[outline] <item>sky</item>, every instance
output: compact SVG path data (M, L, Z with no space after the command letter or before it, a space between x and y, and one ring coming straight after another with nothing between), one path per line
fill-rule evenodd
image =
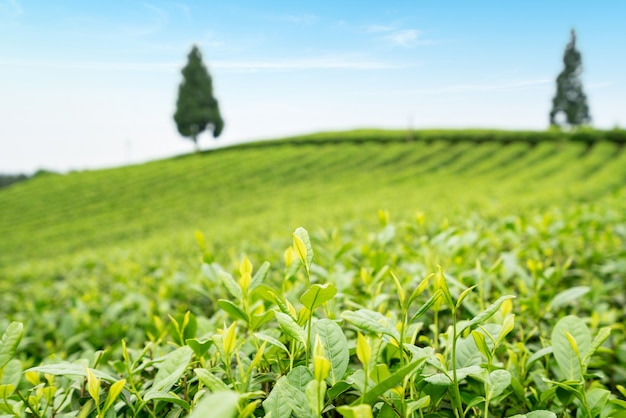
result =
M205 133L198 138L201 148L208 149L246 141L275 138L320 131L360 128L451 128L546 129L557 74L563 69L562 56L573 27L584 66L582 78L595 128L626 127L626 24L626 1L536 0L513 2L492 0L302 1L110 0L106 2L38 0L0 0L0 173L31 173L39 169L63 172L126 165L191 152L194 143L178 134L173 116L181 72L193 44L200 46L226 126L218 140Z

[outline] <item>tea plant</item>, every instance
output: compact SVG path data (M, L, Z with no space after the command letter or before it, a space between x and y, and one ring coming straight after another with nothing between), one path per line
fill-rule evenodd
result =
M358 247L334 233L319 233L315 250L307 230L297 228L279 269L264 261L257 270L247 256L231 271L215 262L201 233L195 234L203 255L203 283L197 290L211 289L217 306L203 314L201 306L166 319L153 317L145 340L130 347L125 341L101 351L86 349L73 355L48 359L37 365L20 356L19 343L25 333L20 323L9 324L0 344L0 368L2 372L0 411L6 416L71 416L90 417L137 416L304 417L441 417L500 416L553 417L557 416L610 417L626 415L624 377L605 358L615 358L626 345L623 328L613 321L623 312L603 290L582 286L548 290L546 280L566 284L573 279L572 259L560 264L558 252L535 262L544 237L524 235L526 266L506 252L489 254L490 240L478 241L466 232L427 224L420 215L415 223L391 225L388 213L380 211L381 229ZM623 242L597 236L596 245L606 250ZM538 223L554 233L554 219L540 218ZM454 275L428 260L449 263ZM458 255L476 260L473 267L464 266ZM583 302L591 295L606 309ZM562 315L573 305L578 305L578 315ZM522 219L504 221L518 229ZM519 240L522 236L510 236L504 240ZM585 266L585 257L576 261Z

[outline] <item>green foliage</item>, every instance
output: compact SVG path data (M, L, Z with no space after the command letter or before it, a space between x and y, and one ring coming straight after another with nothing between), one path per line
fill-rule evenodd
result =
M563 60L564 64L564 68L557 78L556 82L557 86L557 90L552 102L552 108L550 114L550 125L563 125L576 126L588 124L591 120L586 96L583 91L582 84L580 78L582 71L582 65L581 54L576 48L576 34L572 28L570 41L566 47ZM557 120L562 112L566 120L562 121Z
M0 416L151 416L316 417L387 417L554 416L603 417L622 416L626 410L626 336L624 326L624 279L626 272L626 204L623 171L626 154L611 143L601 142L589 149L582 143L503 144L434 142L288 147L272 149L234 149L122 169L40 178L0 192L0 230L6 239L1 241L0 328L6 331L0 344ZM159 196L130 194L158 173L179 176L206 173L207 161L228 168L226 183L199 187L161 187ZM185 213L206 194L220 202L200 207L209 219L172 217L174 212ZM128 229L154 228L151 236L107 235L120 218ZM79 207L71 223L65 219L64 198ZM73 240L91 247L79 253L62 246ZM23 262L39 252L51 258L48 263ZM95 188L100 191L101 206L83 196ZM101 230L91 235L88 219L93 216ZM306 220L313 228L300 229L293 219ZM107 240L119 240L120 249L108 249ZM173 213L161 201L179 204ZM124 183L130 172L136 184Z
M343 416L361 417L474 416L618 416L626 410L622 392L626 379L622 362L615 360L626 346L625 329L615 322L624 305L614 289L621 289L622 281L610 279L610 264L626 255L620 252L626 236L607 234L599 213L588 207L565 214L555 212L488 222L477 217L465 228L422 221L392 223L388 217L375 234L340 237L299 229L298 235L308 237L299 271L287 276L264 262L258 272L246 256L231 269L238 279L217 263L205 264L203 277L215 299L230 294L214 313L205 314L200 306L189 306L194 312L170 315L170 327L164 326L160 318L152 317L153 336L128 346L124 341L98 352L86 347L56 353L68 360L24 358L19 347L24 332L20 323L9 324L0 344L2 371L0 407L5 415L49 417L77 413L81 416L204 416L218 413L222 416L332 417L335 410ZM591 240L572 243L570 234L590 219L594 220ZM378 253L382 248L394 258L376 273ZM393 227L395 236L379 247L382 230ZM272 314L259 326L250 319L265 312ZM589 280L604 280L604 287L578 285ZM604 218L612 225L626 225L626 218ZM26 338L37 336L37 329L26 329ZM23 366L37 361L41 363L21 373ZM449 267L445 270L432 264L433 259ZM340 253L347 240L353 249ZM569 254L578 254L575 269ZM259 283L250 291L253 274ZM463 239L474 230L475 240ZM315 247L316 258L306 259ZM514 256L508 248L518 248Z
M212 80L202 61L202 55L195 44L188 56L188 63L182 70L183 80L180 84L174 117L179 133L184 136L191 138L197 147L197 136L209 126L214 138L219 136L224 126L223 120L220 114L218 103L213 94Z

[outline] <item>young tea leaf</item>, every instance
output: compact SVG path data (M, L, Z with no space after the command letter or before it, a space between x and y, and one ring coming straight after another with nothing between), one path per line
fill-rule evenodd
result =
M551 301L549 306L550 310L554 309L579 299L592 289L588 286L579 286L575 287L569 288L557 294Z
M569 380L578 381L582 380L580 358L579 353L587 353L591 345L591 337L590 332L583 320L573 315L569 315L559 320L553 329L551 339L554 357L563 375L563 380ZM573 340L575 347L572 344Z
M305 267L308 273L311 267L313 256L313 252L308 233L304 228L300 227L295 230L293 235L294 247L298 256Z
M426 362L427 358L426 357L413 360L412 362L397 370L390 376L376 385L365 393L361 398L352 403L352 407L360 403L373 405L378 399L382 395L389 390L398 385L402 382L404 378L417 371Z
M239 394L230 390L228 391L216 392L204 396L198 404L193 409L188 418L204 418L209 417L232 418L236 417L238 413Z
M327 283L323 285L318 284L314 284L301 296L300 300L303 305L312 312L316 308L320 306L324 303L332 299L336 295L337 291L334 285L330 283Z
M360 309L356 311L346 311L342 312L341 317L354 325L363 331L377 335L384 334L388 335L399 341L400 337L399 333L393 326L389 324L389 318L386 317L378 312L373 311L366 309Z
M464 330L483 323L497 312L504 301L506 300L516 298L512 295L506 295L501 297L495 302L486 309L477 315L469 321L462 326L457 332L457 336L462 334Z
M126 379L122 379L110 386L108 393L103 410L103 414L106 414L106 411L108 411L118 397L122 391L126 383Z
M325 356L329 359L331 368L328 377L332 386L344 376L348 368L349 362L349 354L348 343L344 334L340 326L335 322L329 319L324 318L314 323L313 327L313 331L319 338L325 350Z
M510 385L511 381L511 374L506 370L495 370L489 373L488 378L486 382L487 396L489 400L503 393L506 388Z
M187 346L183 346L171 352L165 356L162 362L156 364L158 371L154 379L153 385L148 392L168 392L175 383L181 378L191 361L193 354L193 350Z
M4 368L6 365L14 356L23 334L23 324L18 322L12 322L7 328L0 341L0 369Z
M345 418L373 418L372 407L368 404L360 404L362 405L348 406L344 405L337 408L337 412L338 412Z
M295 321L292 317L288 315L281 312L276 311L275 316L283 332L287 335L292 339L301 343L306 348L306 341L307 337L304 331Z

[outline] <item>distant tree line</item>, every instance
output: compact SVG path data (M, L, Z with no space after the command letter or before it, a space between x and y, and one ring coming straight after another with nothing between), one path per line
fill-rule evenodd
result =
M3 188L19 182L25 181L29 179L51 174L58 174L56 172L44 169L40 169L30 176L25 174L4 174L0 173L0 188Z
M556 90L548 120L553 131L558 131L563 127L575 134L570 135L572 140L592 143L601 140L607 140L621 144L624 144L624 131L619 129L593 132L588 127L582 130L578 127L590 125L591 119L587 98L583 90L581 78L582 68L582 57L576 46L576 33L572 28L569 42L566 47L563 58L564 67L556 80ZM225 125L219 109L218 102L214 96L211 76L203 62L200 50L194 45L189 53L187 63L182 70L183 79L179 86L178 95L174 117L179 133L193 141L198 152L198 136L205 130L211 131L214 139L220 135ZM529 135L518 133L511 135L499 133L494 134L492 130L489 134L482 133L473 137L479 141L495 140L508 143L512 136L518 139L524 137L525 142L537 142L543 139L552 138L554 132L541 135L535 132ZM450 139L458 135L448 132L446 136ZM467 132L459 135L466 136Z
M6 187L15 183L29 179L29 176L22 174L12 175L14 174L0 174L0 188Z

